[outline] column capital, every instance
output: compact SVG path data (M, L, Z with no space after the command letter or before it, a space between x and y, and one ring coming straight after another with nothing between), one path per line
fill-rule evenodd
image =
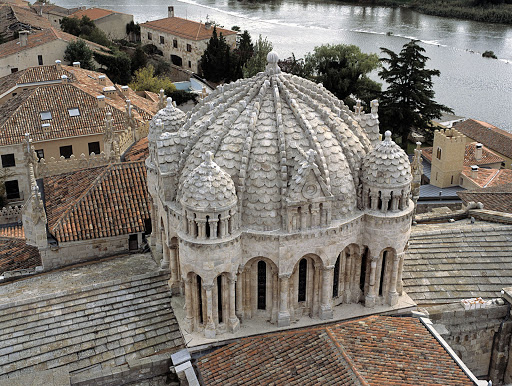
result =
M334 270L335 266L333 265L327 265L329 266L324 266L323 265L322 270L326 271L330 270Z
M214 285L212 284L202 284L202 288L206 291L210 291L212 290Z
M291 277L291 273L285 273L283 274L279 274L279 278L282 279L289 279Z

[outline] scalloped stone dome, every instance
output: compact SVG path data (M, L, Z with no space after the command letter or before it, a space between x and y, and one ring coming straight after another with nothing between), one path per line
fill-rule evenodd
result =
M159 166L161 173L177 174L179 191L169 195L179 201L188 193L184 183L201 163L203 154L210 150L214 155L215 161L231 178L242 202L240 206L242 225L251 229L276 230L282 228L282 209L292 202L308 202L328 199L333 220L345 218L357 208L356 188L359 184L360 169L364 158L372 146L367 134L357 121L353 112L323 86L293 75L281 72L277 64L278 56L272 52L265 70L254 77L219 86L187 115L187 121L177 133L162 136L158 144ZM306 159L313 149L315 154L309 161L309 174L302 179L296 176ZM306 192L304 196L296 197L302 192Z
M362 176L363 182L373 186L390 187L389 188L407 185L412 181L412 176L410 170L410 163L407 155L395 142L391 140L391 132L386 130L384 142L382 141L371 151L368 154L364 160Z
M173 105L172 98L168 97L166 107L160 110L154 115L149 124L148 139L151 142L155 142L163 132L177 132L181 126L182 127L185 122L186 114L179 109ZM163 125L163 129L157 124L159 119Z
M234 184L229 174L223 171L213 160L212 153L207 151L204 156L204 161L196 168L192 171L184 181L181 189L182 193L181 202L189 208L204 210L221 210L231 207L236 204L237 198Z

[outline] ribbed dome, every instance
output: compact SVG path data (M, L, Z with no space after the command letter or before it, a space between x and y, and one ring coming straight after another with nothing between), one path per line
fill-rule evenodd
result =
M386 131L384 141L380 142L373 150L369 152L364 161L362 177L363 181L370 185L385 187L394 187L403 186L409 184L412 180L410 169L410 163L406 153L391 139L391 131Z
M173 105L172 98L168 97L166 107L158 111L153 117L149 124L148 140L154 143L159 137L163 132L177 132L181 126L182 127L185 122L186 114ZM163 129L157 124L159 119L163 125Z
M207 150L214 154L216 163L231 176L242 203L241 209L242 225L254 229L271 230L280 228L282 224L282 209L291 201L297 202L297 198L290 196L291 192L305 191L303 186L295 186L297 181L308 184L307 193L315 190L314 183L318 187L315 199L327 196L332 204L332 219L343 218L356 209L356 188L359 183L359 173L362 161L371 147L367 134L356 121L354 115L343 103L322 86L302 78L281 72L277 65L277 55L271 54L265 71L251 78L220 86L194 108L185 124L176 134L163 136L158 146L159 167L162 173L178 173L181 188L177 195L177 200L187 194L184 182L202 161L202 156ZM296 178L296 174L306 160L311 149L315 151L307 181ZM304 200L313 199L306 194Z
M205 210L221 210L231 207L236 204L237 200L235 188L234 184L228 173L225 172L213 161L211 152L207 151L204 156L204 161L198 167L193 170L183 182L181 203L190 208Z

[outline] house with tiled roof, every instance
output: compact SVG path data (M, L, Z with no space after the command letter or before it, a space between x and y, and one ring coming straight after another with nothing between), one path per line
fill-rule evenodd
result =
M506 169L512 169L512 133L506 131L498 128L488 123L474 119L468 119L458 123L454 126L458 131L466 136L468 142L473 142L475 141L481 143L488 148L504 159Z
M81 8L65 8L54 4L48 3L35 2L30 8L39 15L47 19L54 28L60 29L60 24L61 20L65 17L70 17L71 14L79 10Z
M214 386L275 384L328 385L473 385L483 384L471 372L432 328L428 320L411 317L396 317L375 315L332 324L291 330L242 338L198 358L196 362L197 371L202 384Z
M512 214L512 182L484 188L479 188L462 191L457 193L466 207L471 202L478 202L482 203L485 209L504 212Z
M140 24L141 30L141 41L143 45L152 44L159 50L163 52L163 57L174 65L191 71L197 73L200 67L199 62L208 42L212 35L214 29L210 22L203 23L185 19L174 16L174 7L168 6L168 17L162 19L150 21ZM232 49L236 47L236 36L237 32L221 28L216 29L218 35L222 34L228 44Z
M110 148L116 141L121 153L147 132L148 123L157 109L157 104L152 100L141 97L128 87L113 84L106 76L100 73L80 68L77 62L74 67L61 65L58 61L55 65L30 68L0 79L0 100L4 102L0 107L0 150L2 154L2 167L7 168L15 174L6 182L8 199L24 201L29 190L26 168L26 154L33 156L32 149L36 154L36 158L45 159L36 165L36 175L40 176L44 169L49 170L51 160L78 158L83 154L86 159L91 153L98 155L104 152L110 157L115 150ZM64 164L52 168L59 172L70 171ZM31 142L31 150L27 152L27 132ZM109 138L109 145L105 149L105 142ZM112 133L105 137L106 132Z
M80 38L51 27L35 34L30 34L25 31L19 32L19 39L10 41L0 45L0 77L34 66L39 66L53 64L56 60L60 60L64 57L66 48L69 43L75 41ZM107 53L111 51L108 48L92 42L85 40L86 45L95 52Z
M13 40L20 31L29 31L29 33L36 33L51 27L51 23L45 18L38 15L29 8L25 6L20 6L9 3L0 3L0 33L5 40Z
M107 9L99 8L93 7L95 8L81 9L74 12L71 16L80 19L85 16L92 20L96 26L106 34L109 39L114 40L127 39L127 32L126 28L129 23L133 21L133 15L123 13Z

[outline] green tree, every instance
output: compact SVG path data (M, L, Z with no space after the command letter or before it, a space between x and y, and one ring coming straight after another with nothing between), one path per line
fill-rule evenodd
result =
M385 65L379 73L380 77L389 84L388 89L384 92L380 102L380 121L382 130L391 130L395 136L401 138L401 145L405 149L410 131L414 128L426 135L428 139L431 134L431 119L440 118L443 112L453 113L451 109L434 101L434 94L432 77L441 75L439 71L427 69L426 64L429 58L424 55L425 49L418 45L418 40L412 40L403 46L399 54L385 48L381 48L382 52L388 56L380 59Z
M134 79L129 85L133 90L140 91L144 90L153 92L158 93L163 88L166 92L168 96L170 92L176 91L176 88L172 82L169 78L159 77L155 76L155 71L153 65L148 65L148 66L141 68L135 72Z
M235 53L238 57L241 66L243 67L247 62L254 54L254 46L250 35L248 31L244 29L244 31L240 37L239 45L235 51Z
M69 17L64 17L60 22L61 30L64 32L77 36L79 36L81 32L80 20L77 18Z
M267 63L267 57L268 53L272 51L273 47L272 43L265 38L264 39L260 34L258 40L254 46L254 51L252 57L248 60L243 68L243 72L244 78L252 77L258 73L264 71Z
M95 67L93 63L93 53L91 49L86 45L85 41L81 39L77 39L77 40L70 42L67 46L65 51L64 60L70 63L70 64L76 61L80 62L81 67L86 69L95 70Z
M138 46L133 54L131 58L131 69L133 75L137 69L144 67L147 65L147 56L142 47Z
M372 99L378 96L380 89L380 84L370 79L367 74L379 67L379 57L375 54L364 54L356 45L349 45L340 44L336 45L324 45L315 47L313 53L308 53L305 58L304 68L304 72L307 77L317 82L322 83L325 87L339 98L350 104L352 103L352 96L362 99L367 103Z
M231 80L233 71L230 48L221 32L218 37L216 27L214 27L211 37L201 58L201 67L204 77L208 80L216 83L218 82Z
M60 22L62 31L69 33L73 35L78 36L85 40L91 41L104 46L110 47L112 43L108 38L104 32L98 28L96 26L92 20L86 16L84 16L80 19L72 17L64 17Z

